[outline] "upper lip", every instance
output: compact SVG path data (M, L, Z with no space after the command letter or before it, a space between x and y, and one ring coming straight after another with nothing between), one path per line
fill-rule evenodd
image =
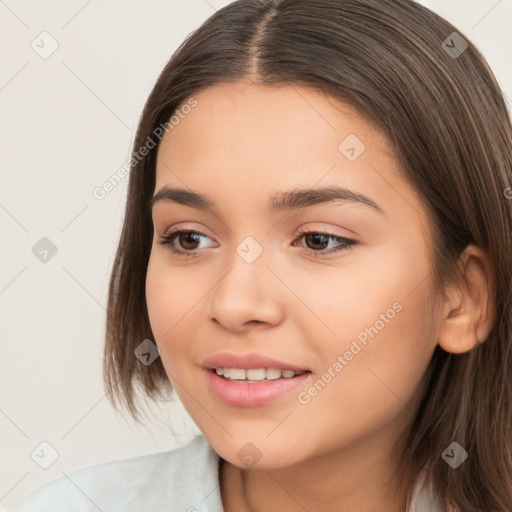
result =
M301 366L281 361L256 353L242 353L238 354L232 353L220 353L203 360L202 366L209 369L213 369L217 367L230 368L247 369L271 368L292 370L296 372L309 371L308 369Z

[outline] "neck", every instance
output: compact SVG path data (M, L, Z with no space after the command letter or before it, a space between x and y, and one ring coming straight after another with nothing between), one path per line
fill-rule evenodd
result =
M269 510L279 510L283 512L295 512L299 510L330 512L373 512L377 510L385 510L389 512L405 512L405 495L397 499L394 495L392 476L397 464L393 456L395 447L385 439L384 432L380 431L373 439L364 438L358 443L309 458L286 468L256 469L246 469L238 467L223 459L220 468L221 494L225 512L265 512Z

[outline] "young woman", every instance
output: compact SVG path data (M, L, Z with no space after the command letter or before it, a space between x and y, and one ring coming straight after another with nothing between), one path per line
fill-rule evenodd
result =
M138 421L142 400L166 398L173 389L203 434L177 450L88 467L44 486L11 510L141 510L241 512L294 511L349 512L512 511L512 349L512 214L512 136L505 100L491 71L474 45L450 23L410 0L238 0L215 13L181 45L159 77L143 111L134 144L125 219L110 284L105 353L105 382L114 405L123 404Z

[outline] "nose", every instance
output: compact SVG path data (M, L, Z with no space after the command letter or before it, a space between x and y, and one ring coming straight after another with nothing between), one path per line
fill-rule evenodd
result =
M283 285L276 276L275 270L270 271L265 257L261 256L250 264L236 254L230 261L230 266L213 289L210 298L210 318L231 331L242 332L257 325L262 327L279 325L284 316L284 302Z

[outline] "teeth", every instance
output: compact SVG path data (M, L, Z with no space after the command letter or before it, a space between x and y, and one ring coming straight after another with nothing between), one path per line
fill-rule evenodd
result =
M264 369L249 369L245 371L246 375L245 377L249 380L262 380L266 378L266 370ZM233 371L234 370L231 370L231 376Z
M280 369L270 368L266 370L266 376L267 380L272 380L279 379L281 376L281 371Z
M227 379L232 380L245 380L250 381L275 380L281 378L291 378L305 372L296 372L292 370L271 368L248 369L248 370L243 369L220 367L216 367L215 370L218 375L223 376Z
M246 378L246 370L244 369L230 369L229 368L228 373L223 373L223 375L235 380L245 380ZM226 369L223 370L226 371Z

